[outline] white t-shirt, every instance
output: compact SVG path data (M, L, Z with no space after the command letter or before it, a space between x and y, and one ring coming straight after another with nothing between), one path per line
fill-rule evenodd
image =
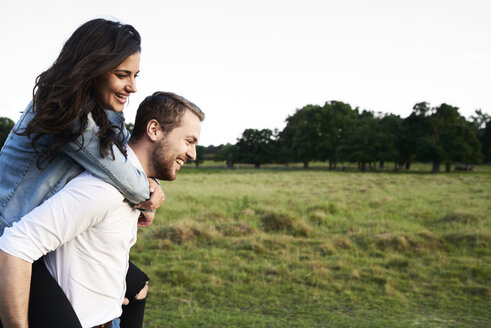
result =
M121 307L126 289L125 279L128 267L130 247L136 242L138 211L132 208L117 189L87 172L84 172L72 180L59 192L22 218L10 228L5 229L5 233L0 238L0 248L5 252L31 263L46 254L45 261L47 268L62 288L70 301L83 327L91 327L105 323L120 316L122 312ZM128 157L135 166L141 166L131 148L127 147Z

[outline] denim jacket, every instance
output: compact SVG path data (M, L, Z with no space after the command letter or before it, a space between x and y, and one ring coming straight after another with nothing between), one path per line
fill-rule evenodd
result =
M100 159L99 150L99 140L96 136L98 128L90 115L88 125L82 136L73 142L68 143L60 154L51 162L44 162L40 170L36 164L38 157L32 146L30 138L13 133L14 129L22 132L34 115L31 101L7 138L0 153L0 237L3 233L4 228L11 225L51 196L64 187L67 182L85 170L109 183L118 189L130 203L137 204L149 198L148 180L144 172L136 169L117 147L113 145L115 160L110 155ZM129 136L128 132L124 127L124 117L122 113L116 113L112 111L105 111L113 124L122 126L124 133L120 137L126 140ZM37 141L40 147L51 144L52 139L51 135L44 135Z

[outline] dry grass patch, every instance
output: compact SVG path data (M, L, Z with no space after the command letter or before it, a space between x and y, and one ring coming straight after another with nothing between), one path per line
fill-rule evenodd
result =
M152 237L156 239L167 240L175 244L183 244L190 241L200 240L201 241L211 241L219 238L219 234L214 227L209 227L194 221L188 220L182 220L167 226L162 225L152 230Z
M484 218L484 217L467 212L463 211L458 211L460 212L454 212L444 216L444 217L439 220L439 222L448 223L467 224L471 224L479 222L485 219Z

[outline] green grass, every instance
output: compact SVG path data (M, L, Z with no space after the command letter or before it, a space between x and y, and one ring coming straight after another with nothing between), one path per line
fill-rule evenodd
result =
M131 259L151 276L150 292L147 304L145 327L488 327L491 323L491 229L491 170L483 165L472 172L441 174L330 172L323 169L242 169L230 170L183 168L175 182L163 182L166 200L151 228L139 230L139 240L132 250Z

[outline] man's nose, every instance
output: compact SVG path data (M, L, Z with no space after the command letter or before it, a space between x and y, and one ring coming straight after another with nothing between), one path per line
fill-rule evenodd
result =
M187 155L190 160L195 160L196 158L196 146L194 145L192 145L189 150L188 149Z

